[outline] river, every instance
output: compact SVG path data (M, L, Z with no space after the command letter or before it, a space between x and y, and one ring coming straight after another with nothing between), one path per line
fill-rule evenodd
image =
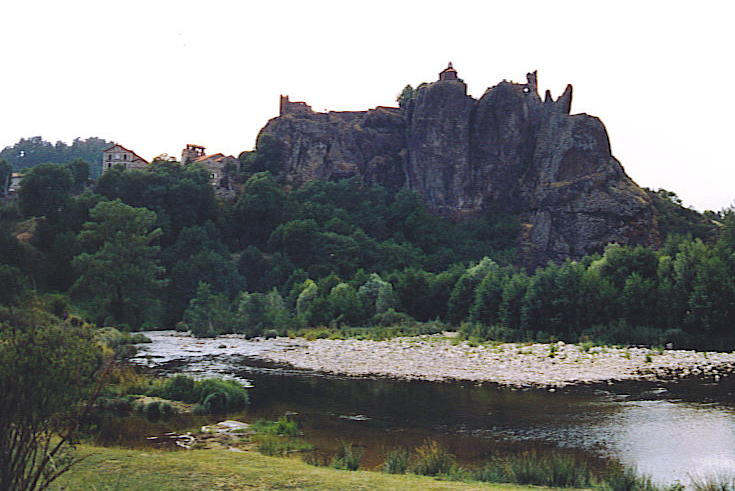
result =
M552 392L538 389L516 390L485 385L342 377L291 369L262 362L257 356L264 350L258 342L231 337L200 341L166 332L147 332L153 343L141 345L143 351L135 361L166 373L185 373L199 377L215 375L233 377L251 386L252 405L245 418L276 418L288 412L295 413L307 439L321 449L336 448L339 439L364 446L366 467L378 465L386 449L416 446L428 437L438 440L465 464L480 462L492 454L530 448L572 452L592 461L612 459L637 469L660 483L687 482L693 476L731 475L735 470L735 379L726 376L716 383L689 380L662 383L627 382L593 388L573 388Z

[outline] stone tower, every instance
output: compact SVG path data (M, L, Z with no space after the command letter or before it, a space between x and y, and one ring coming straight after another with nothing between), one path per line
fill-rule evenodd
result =
M453 67L451 60L446 69L439 73L439 80L442 81L452 80L456 81L459 80L457 72Z
M199 145L191 144L187 144L185 148L182 151L181 164L184 165L188 164L205 155L205 147Z

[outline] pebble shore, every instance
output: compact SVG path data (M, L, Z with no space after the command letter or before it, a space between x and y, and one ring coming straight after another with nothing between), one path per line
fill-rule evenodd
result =
M735 371L735 353L700 352L683 350L658 350L643 348L590 347L560 342L551 344L504 343L475 346L444 335L396 338L385 341L353 340L313 340L280 338L262 341L266 348L257 357L274 362L288 364L297 368L350 376L373 376L434 381L449 381L456 380L496 384L513 387L537 387L551 390L572 385L607 383L626 380L667 380L692 376L698 376L716 381L722 376Z

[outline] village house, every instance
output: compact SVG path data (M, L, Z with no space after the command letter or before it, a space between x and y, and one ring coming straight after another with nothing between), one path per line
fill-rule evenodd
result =
M211 184L217 188L231 189L231 185L226 178L226 167L230 164L236 169L239 162L237 158L232 156L227 156L221 153L206 155L204 146L192 144L187 144L182 151L181 161L182 165L195 164L201 164L206 168L209 173Z
M126 148L119 144L115 144L102 151L102 174L116 165L122 165L125 169L144 168L150 163L138 155L133 151Z
M24 177L24 173L12 173L11 176L9 185L8 190L9 193L13 193L18 191L20 187L22 181Z

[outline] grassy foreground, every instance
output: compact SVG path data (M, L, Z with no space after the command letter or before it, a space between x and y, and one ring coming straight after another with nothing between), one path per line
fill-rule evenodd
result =
M375 472L359 471L344 471L307 465L299 460L264 456L256 452L237 452L213 450L169 451L120 449L82 445L79 449L80 454L88 456L55 482L51 489L109 491L116 490L274 490L278 489L301 490L422 490L527 490L544 488L504 484L464 483L440 481L429 477L410 475L392 475Z

